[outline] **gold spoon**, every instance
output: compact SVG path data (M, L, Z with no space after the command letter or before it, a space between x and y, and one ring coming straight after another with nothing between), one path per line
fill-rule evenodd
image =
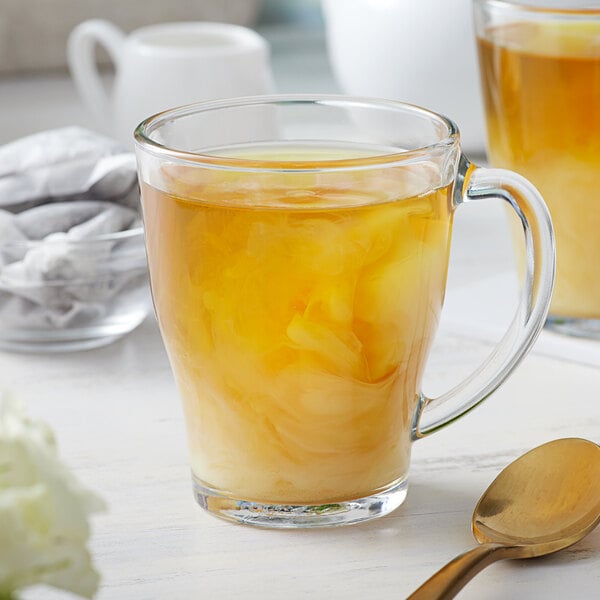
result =
M506 467L491 484L479 501L473 513L472 524L473 533L479 545L454 559L435 574L406 600L445 600L453 598L479 571L497 560L538 557L564 549L582 539L600 522L600 446L583 439L569 438L552 441L530 451Z

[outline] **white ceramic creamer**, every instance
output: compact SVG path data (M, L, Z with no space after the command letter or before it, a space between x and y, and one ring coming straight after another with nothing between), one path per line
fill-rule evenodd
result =
M82 23L71 32L68 45L68 58L71 72L82 99L96 119L98 127L128 144L133 144L133 131L139 122L152 114L178 106L211 99L263 94L273 92L273 82L269 60L269 48L267 42L254 31L240 26L219 23L199 22L168 23L141 28L126 36L119 28L106 20L90 20ZM115 78L111 94L107 92L96 66L95 55L95 44L103 45L115 66Z

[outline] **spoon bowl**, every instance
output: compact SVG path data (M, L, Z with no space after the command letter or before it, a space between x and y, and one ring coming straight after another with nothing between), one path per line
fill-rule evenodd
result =
M504 469L487 489L475 508L472 520L473 535L479 543L498 543L517 546L522 553L527 547L527 557L540 556L563 549L575 543L597 526L600 521L600 446L584 439L568 438L547 443L528 452Z
M564 549L579 541L600 523L600 445L578 438L566 438L547 443L528 452L506 467L491 484L478 503L472 517L473 534L480 545L454 559L423 584L408 600L439 600L453 598L473 576L488 565L500 559L538 557Z

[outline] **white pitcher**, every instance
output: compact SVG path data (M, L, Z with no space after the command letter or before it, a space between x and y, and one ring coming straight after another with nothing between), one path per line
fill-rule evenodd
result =
M83 100L94 116L100 129L130 145L133 141L133 132L138 123L146 117L166 109L203 100L270 93L273 89L273 81L269 61L269 48L267 42L254 31L235 25L205 22L186 22L155 25L136 30L127 36L113 24L104 20L90 20L82 23L71 32L68 45L69 66L76 85ZM94 50L97 43L104 46L115 66L116 74L112 92L108 94L97 69Z

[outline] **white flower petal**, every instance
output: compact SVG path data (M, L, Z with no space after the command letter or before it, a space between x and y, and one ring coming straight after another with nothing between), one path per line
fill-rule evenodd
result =
M0 596L9 595L16 590L33 584L44 583L91 599L97 589L99 577L93 567L86 545L89 535L88 519L91 514L105 508L103 501L82 486L59 458L54 434L44 423L28 418L23 409L15 400L5 397L0 403Z

